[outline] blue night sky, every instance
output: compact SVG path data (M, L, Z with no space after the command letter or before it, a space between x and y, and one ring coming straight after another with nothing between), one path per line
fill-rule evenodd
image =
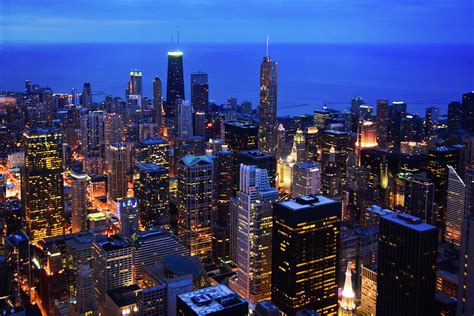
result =
M379 42L474 43L474 0L257 0L240 0L235 1L219 0L55 0L0 0L0 41L39 42L169 42L179 26L182 42L261 42L268 32L271 42Z

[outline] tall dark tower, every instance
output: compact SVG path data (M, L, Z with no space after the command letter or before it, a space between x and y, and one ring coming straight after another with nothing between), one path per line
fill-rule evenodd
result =
M178 98L185 99L184 86L183 61L183 51L175 50L168 52L168 66L167 81L166 102L165 113L167 120L173 121L174 116L175 112L175 103Z
M92 95L91 84L87 82L85 82L83 88L82 101L82 105L87 108L90 108L92 105Z
M276 145L277 141L276 137L277 119L277 84L278 64L274 61L271 58L268 54L268 37L267 39L267 53L261 64L260 71L260 115L259 138L259 149L265 152L274 153L276 149Z
M433 304L435 295L436 273L437 238L437 227L425 223L419 218L406 214L392 214L380 218L380 227L377 288L378 292L376 308L378 315L396 316L401 315L433 315Z
M191 73L191 102L194 112L208 112L209 97L208 74L201 72Z
M157 124L159 128L162 126L162 83L160 78L159 77L155 77L153 81L153 106L155 113L155 124Z
M474 129L474 91L463 94L462 104L462 108L463 128L468 131L473 133Z

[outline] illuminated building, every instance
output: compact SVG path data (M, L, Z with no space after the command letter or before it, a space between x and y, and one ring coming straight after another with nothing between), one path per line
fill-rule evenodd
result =
M438 226L444 227L446 220L446 209L447 197L448 177L449 173L447 165L451 166L457 171L459 164L459 149L447 147L438 147L428 151L426 166L427 177L432 180L435 186L434 202L437 203L439 210Z
M87 189L90 178L86 174L78 173L72 171L69 177L71 181L71 202L72 214L71 218L72 226L72 231L73 233L81 231L86 230L87 226L86 220L88 212L88 204Z
M176 133L177 137L187 138L193 136L193 113L191 103L180 98L176 100L176 111L175 115L176 120L175 124L176 128Z
M378 146L382 148L388 148L389 142L388 138L389 118L389 112L388 101L383 99L379 99L381 100L377 100L376 111L376 138Z
M93 242L93 256L92 265L93 269L94 291L97 305L102 315L105 311L105 298L108 291L133 284L133 275L132 266L133 262L132 255L132 247L120 237L116 236L112 237L103 237Z
M427 145L426 143L414 142L400 142L400 152L404 154L415 155L427 154Z
M463 94L462 105L461 110L462 108L462 125L463 129L468 130L466 131L473 132L474 130L474 91Z
M215 260L229 256L230 250L230 201L233 191L233 167L234 169L233 153L227 150L217 151L215 163L216 172L215 176L216 206L216 218L213 225L213 254Z
M438 122L439 118L439 110L437 107L431 106L426 108L425 117L423 124L424 133L423 138L428 141L433 135L435 127L437 127L434 125Z
M260 113L259 136L258 144L261 151L271 153L275 153L276 147L277 110L277 92L278 64L272 60L267 51L267 55L264 57L260 67Z
M436 227L425 223L419 218L406 214L392 214L380 218L380 227L377 286L377 315L432 315L432 311L435 294L437 242L438 231Z
M105 234L108 220L106 215L100 212L92 212L88 214L87 219L88 226L87 227L89 232L97 234Z
M127 175L130 158L129 157L128 149L125 143L117 143L107 147L107 184L107 192L109 200L126 197L127 195L128 186Z
M300 163L293 165L292 173L291 190L291 194L293 197L302 196L312 195L320 193L321 185L321 171L319 167L316 163L304 162Z
M22 288L29 286L31 281L30 266L32 262L30 259L30 246L29 239L25 232L19 231L11 235L5 237L4 244L6 261L11 268L10 271L11 295L14 307L19 307L28 302L23 302L23 297ZM37 262L33 261L33 264L40 264Z
M271 280L272 228L272 204L278 199L278 191L270 186L267 170L258 168L254 166L240 165L240 186L235 208L231 215L232 230L236 230L232 235L232 241L235 237L235 253L237 269L237 280L233 289L240 295L254 304L261 300L270 299L271 295Z
M190 251L190 255L198 256L204 261L212 258L212 225L211 216L213 212L214 203L213 198L213 161L207 156L197 156L189 155L182 158L178 164L178 235L183 241Z
M170 170L170 175L174 177L177 173L178 166L180 159L187 155L193 155L197 156L205 154L206 142L206 138L201 136L190 136L192 137L178 138L174 139L173 152L173 158Z
M165 168L168 170L170 162L170 147L168 142L162 138L158 137L151 138L140 140L137 144L137 148L138 154L137 161L142 162L146 162L155 164Z
M372 148L377 147L376 135L376 127L374 123L370 121L359 122L357 133L357 139L355 145L355 151L357 155L359 162L360 166L360 157L362 148Z
M434 192L435 188L433 182L428 179L424 176L420 174L416 174L414 175L407 175L404 179L404 205L406 212L416 217L418 217L429 224L436 225L437 221L437 216L436 205L434 205Z
M326 129L326 124L327 120L331 117L331 113L329 111L325 110L318 110L313 112L314 122L314 127L318 129L318 130L322 130Z
M104 157L104 149L103 147L105 142L104 125L105 111L89 111L81 116L81 144L82 154L86 157Z
M177 254L170 254L165 256L163 262L162 267L164 274L168 276L173 278L177 278L186 276L190 275L192 277L193 287L194 290L205 288L210 285L206 271L199 257L195 256L185 256Z
M422 139L422 121L417 114L413 114L403 113L401 117L399 129L400 135L400 141L411 141L420 142Z
M295 199L274 204L272 274L272 300L284 314L293 315L300 309L312 309L321 314L337 315L338 301L337 295L338 287L339 237L339 226L341 215L341 203L321 195L313 196L299 197Z
M127 96L132 95L142 96L143 95L142 88L142 72L136 69L130 71L130 79L128 85L127 93L126 94Z
M138 210L140 223L142 227L149 229L155 226L169 224L170 219L169 208L169 177L167 169L161 166L152 163L143 162L135 164L133 181L134 185L134 195L138 202Z
M138 138L139 140L148 139L154 137L159 134L160 131L158 125L154 123L148 122L139 122L138 126L139 132Z
M225 126L225 142L230 150L234 151L255 150L258 148L258 128L257 126L236 121L226 122L224 126Z
M64 235L65 241L65 247L66 267L68 275L68 279L70 296L72 297L76 296L78 277L78 272L81 265L90 265L92 262L92 245L95 239L96 239L95 235L87 231L83 231L78 233Z
M158 125L159 130L162 126L163 105L162 96L162 82L160 78L159 77L155 77L153 81L153 99L154 119L154 123Z
M165 114L167 122L168 127L174 122L176 101L178 98L185 99L183 67L183 53L178 50L168 52L168 61L167 84L166 98L165 109Z
M362 275L361 284L361 296L360 311L361 315L366 316L372 316L376 314L377 294L377 269L376 265L363 265L362 270L361 277Z
M344 286L342 290L342 294L341 299L339 302L339 315L355 315L356 304L355 303L355 293L352 286L352 276L351 265L348 261L345 276L345 281Z
M77 290L76 301L73 305L74 312L72 314L73 316L76 315L80 316L95 315L96 310L96 306L94 292L94 285L92 271L91 266L84 264L80 266L78 271L77 284Z
M448 105L448 131L452 133L453 132L460 130L462 127L462 121L463 119L462 106L460 102L450 102Z
M297 161L297 149L296 144L294 141L291 152L285 159L280 158L277 164L277 186L281 189L286 192L290 192L292 182L293 168L294 165Z
M104 143L106 147L113 144L117 143L122 142L123 127L123 123L121 115L117 113L106 113L104 120Z
M279 159L286 155L285 154L287 150L286 137L286 131L282 123L280 123L277 128L277 134L276 132L277 138L277 150L276 155L277 159Z
M371 119L372 113L372 106L368 104L362 104L360 105L359 105L357 113L357 121L359 122L363 121L367 121Z
M200 136L205 137L206 135L206 113L204 112L195 112L194 115L194 135L196 136Z
M461 242L461 228L464 215L465 206L466 186L461 178L453 167L448 165L448 178L447 195L446 218L446 228L444 232L444 239L454 245L458 250ZM465 180L470 180L469 174ZM468 173L472 169L468 169Z
M389 107L389 115L388 134L389 148L398 148L401 140L401 123L402 115L406 114L407 108L407 104L402 101L394 101Z
M63 186L62 143L62 135L54 130L32 129L24 133L25 159L25 166L22 173L22 202L25 210L27 231L30 237L31 242L36 243L39 239L62 235L64 231L63 204Z
M307 156L309 161L317 161L318 155L318 142L319 144L318 135L318 129L314 127L309 127L305 135L307 152Z
M302 131L302 130L298 129L294 137L294 145L296 148L296 162L303 162L307 161L308 158L306 146L306 141L305 136Z
M240 164L249 165L254 165L258 168L262 169L266 169L268 172L271 187L275 187L276 181L275 176L277 172L277 165L275 155L257 150L248 150L235 153L234 181L234 194L238 190L240 171Z
M162 263L166 256L173 254L185 256L189 255L189 250L181 244L181 240L174 234L161 228L157 227L147 231L140 231L133 237L131 241L133 248L133 265L134 281L137 282L143 278L144 269L149 265Z
M323 130L321 133L321 162L322 170L321 185L323 194L329 194L332 196L337 196L341 194L342 187L346 174L346 164L348 153L348 133L334 130Z
M334 197L340 195L341 191L341 179L338 175L338 170L336 162L336 156L335 149L331 148L326 162L322 170L321 181L321 192L329 196L330 197Z
M138 232L138 207L137 199L128 197L126 198L119 198L114 201L116 209L116 215L120 221L120 233L124 238L128 239L133 235Z
M176 307L177 309L177 315L184 316L204 316L208 315L217 316L241 315L242 316L249 315L249 303L223 284L219 284L214 286L178 295Z
M107 291L105 299L105 306L100 306L105 309L105 315L138 315L137 295L141 288L136 284L132 284Z
M208 111L209 99L208 73L196 72L191 74L191 101L192 107L194 112L202 112L204 113Z
M86 108L91 108L93 104L92 101L92 95L91 84L87 82L83 84L83 92L81 97L82 103L82 105Z

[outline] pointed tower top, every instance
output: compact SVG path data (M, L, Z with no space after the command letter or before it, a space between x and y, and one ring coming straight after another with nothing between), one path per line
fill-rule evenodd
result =
M266 40L266 57L269 57L269 36L267 33Z
M342 309L346 310L351 311L355 309L355 301L354 303L355 294L353 290L352 283L352 274L350 265L350 261L348 261L347 267L345 275L345 280L344 287L342 291L342 299L340 305Z

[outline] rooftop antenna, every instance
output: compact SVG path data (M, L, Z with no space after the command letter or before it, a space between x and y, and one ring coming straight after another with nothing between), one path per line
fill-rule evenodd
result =
M175 49L174 48L174 41L173 34L171 34L171 43L170 47L171 45L171 50Z
M269 55L269 37L267 33L266 40L266 57L270 56Z
M177 36L177 50L179 51L180 38L179 35L180 37L179 31L179 27L178 25Z

